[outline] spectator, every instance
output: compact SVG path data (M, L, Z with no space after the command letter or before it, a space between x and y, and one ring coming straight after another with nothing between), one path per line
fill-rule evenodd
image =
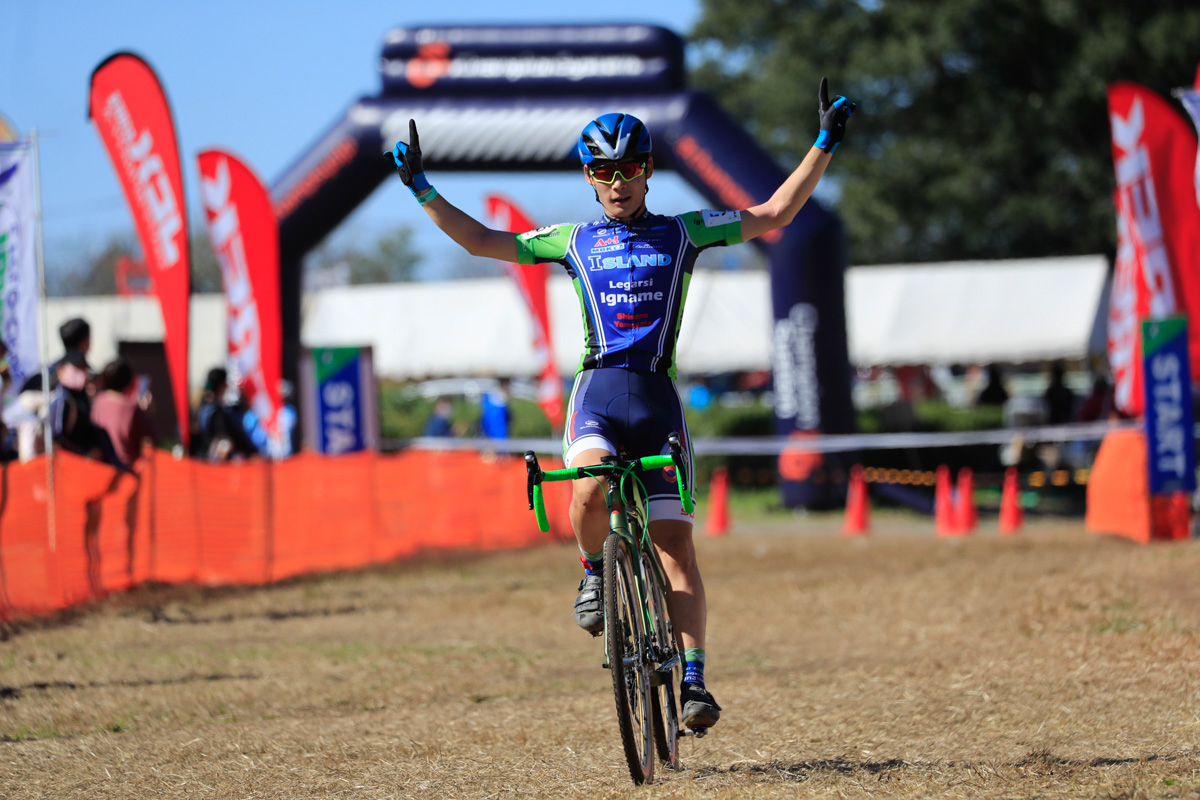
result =
M88 454L93 442L93 430L90 420L90 398L86 388L90 378L85 357L77 351L68 350L62 359L55 364L52 380L53 390L50 400L50 418L55 444L70 452L82 455Z
M8 428L8 404L6 396L12 383L12 374L8 368L8 345L0 340L0 411L4 411L4 415L0 416L0 462L10 462L17 457L16 445L13 445L11 432ZM19 405L13 405L14 416L19 416L20 410Z
M212 461L222 461L233 460L253 454L257 451L245 431L243 419L245 408L240 405L240 392L229 384L227 371L219 366L209 370L200 406L197 410L197 456Z
M1078 416L1080 422L1090 422L1110 419L1119 415L1115 413L1114 397L1113 388L1104 374L1098 374L1094 378L1090 393L1085 397L1080 405Z
M16 447L19 459L23 464L44 452L44 429L42 425L42 417L45 409L46 397L42 390L41 373L35 373L36 384L31 386L31 382L27 381L19 394L15 408L10 408L7 412L10 417L10 424L16 425Z
M15 430L10 430L6 423L0 421L0 464L7 463L18 459Z
M90 374L91 370L87 364L86 357L90 349L90 324L82 318L72 318L61 325L59 329L60 337L67 353L74 351L82 355L84 366Z
M58 368L67 359L67 355L76 354L75 365L84 369L90 379L92 372L86 358L87 353L90 349L90 326L83 318L73 318L60 325L59 332L66 353L62 358L50 365L48 369L51 392L57 387ZM38 371L27 378L21 388L21 392L40 391L42 387L42 376ZM95 387L89 384L89 392Z
M480 421L481 435L487 438L504 439L509 437L511 415L508 404L510 382L508 378L501 378L496 387L492 391L485 393L481 399L482 412Z
M140 458L143 440L154 438L153 420L147 410L151 399L149 392L138 393L133 369L127 358L119 357L103 368L99 380L99 390L92 402L91 419L95 426L106 432L111 442L116 457L124 466L131 467Z
M63 450L107 462L116 466L121 465L106 431L99 428L92 423L91 416L92 397L94 386L83 351L70 348L56 366L57 386L51 395L49 417L55 444Z
M233 425L229 433L234 446L232 458L239 459L258 455L259 451L248 432L247 416L251 411L247 398L240 388L240 383L230 381L224 396L224 407Z
M280 430L288 455L297 454L301 449L301 429L295 399L295 390L292 382L285 379L280 381L281 408L280 413Z
M0 399L7 393L12 382L12 377L9 363L7 358L8 348L6 344L0 339Z
M700 410L707 408L711 405L713 398L713 393L707 381L704 377L697 377L694 382L687 390L688 402L691 407Z
M200 403L196 411L196 429L194 439L194 455L211 459L215 454L214 449L218 435L224 427L219 417L223 414L221 402L227 386L227 372L224 368L214 367L208 372Z
M277 416L278 435L273 439L266 426L262 424L253 408L247 408L242 418L242 423L246 433L260 455L272 458L286 458L299 451L299 433L296 408L293 402L293 391L291 381L281 380L279 385L280 389L281 406Z
M1047 416L1046 420L1049 425L1057 425L1070 423L1075 417L1076 396L1064 383L1064 368L1061 362L1055 362L1052 366L1049 384L1043 396Z
M449 398L440 396L435 403L433 412L426 424L424 431L424 436L439 437L445 437L454 435L452 420L453 412L453 407Z
M992 364L987 367L987 383L976 399L976 405L1004 405L1010 396L1004 385L1003 374L998 364Z

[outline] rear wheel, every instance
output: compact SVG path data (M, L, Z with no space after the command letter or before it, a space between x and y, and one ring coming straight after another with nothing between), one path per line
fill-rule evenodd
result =
M679 769L678 745L679 731L679 713L677 695L682 675L682 662L677 647L666 601L664 587L659 577L658 565L650 555L643 553L641 557L646 583L646 598L654 628L650 636L652 663L657 669L652 681L651 700L654 722L654 737L659 760L670 769ZM671 668L663 670L660 666L674 658L675 662Z
M604 552L605 629L607 655L612 679L619 727L624 751L632 780L638 784L652 781L654 765L653 748L653 716L651 709L650 669L641 606L635 584L634 571L627 541L613 532L606 541Z

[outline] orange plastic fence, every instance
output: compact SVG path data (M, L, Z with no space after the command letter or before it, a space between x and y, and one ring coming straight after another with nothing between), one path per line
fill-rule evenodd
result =
M408 557L422 550L460 548L491 550L523 547L571 537L567 512L571 488L564 482L544 485L552 532L543 535L527 507L523 458L470 452L411 451L390 455L367 452L335 458L306 453L287 460L215 464L174 458L157 450L141 461L137 474L119 473L105 465L64 453L54 455L52 476L46 458L6 465L0 475L0 621L46 614L143 583L260 584L306 573L351 568Z

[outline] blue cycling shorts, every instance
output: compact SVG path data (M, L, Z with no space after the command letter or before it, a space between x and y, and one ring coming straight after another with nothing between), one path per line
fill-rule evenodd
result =
M669 453L668 437L671 432L678 433L684 450L689 475L694 475L694 460L682 403L674 382L667 374L626 368L611 367L582 370L576 377L567 410L567 421L563 446L565 464L569 467L576 456L584 450L598 449L630 458ZM667 519L693 520L694 515L682 511L673 469L641 473L641 479L646 488L648 520Z

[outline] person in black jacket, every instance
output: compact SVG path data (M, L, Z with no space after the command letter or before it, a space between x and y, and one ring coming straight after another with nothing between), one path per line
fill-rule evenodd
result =
M227 371L219 366L209 370L201 402L196 413L197 432L193 455L212 461L224 461L247 457L257 452L242 423L242 413L245 409L239 409L238 404L229 402L230 387Z

